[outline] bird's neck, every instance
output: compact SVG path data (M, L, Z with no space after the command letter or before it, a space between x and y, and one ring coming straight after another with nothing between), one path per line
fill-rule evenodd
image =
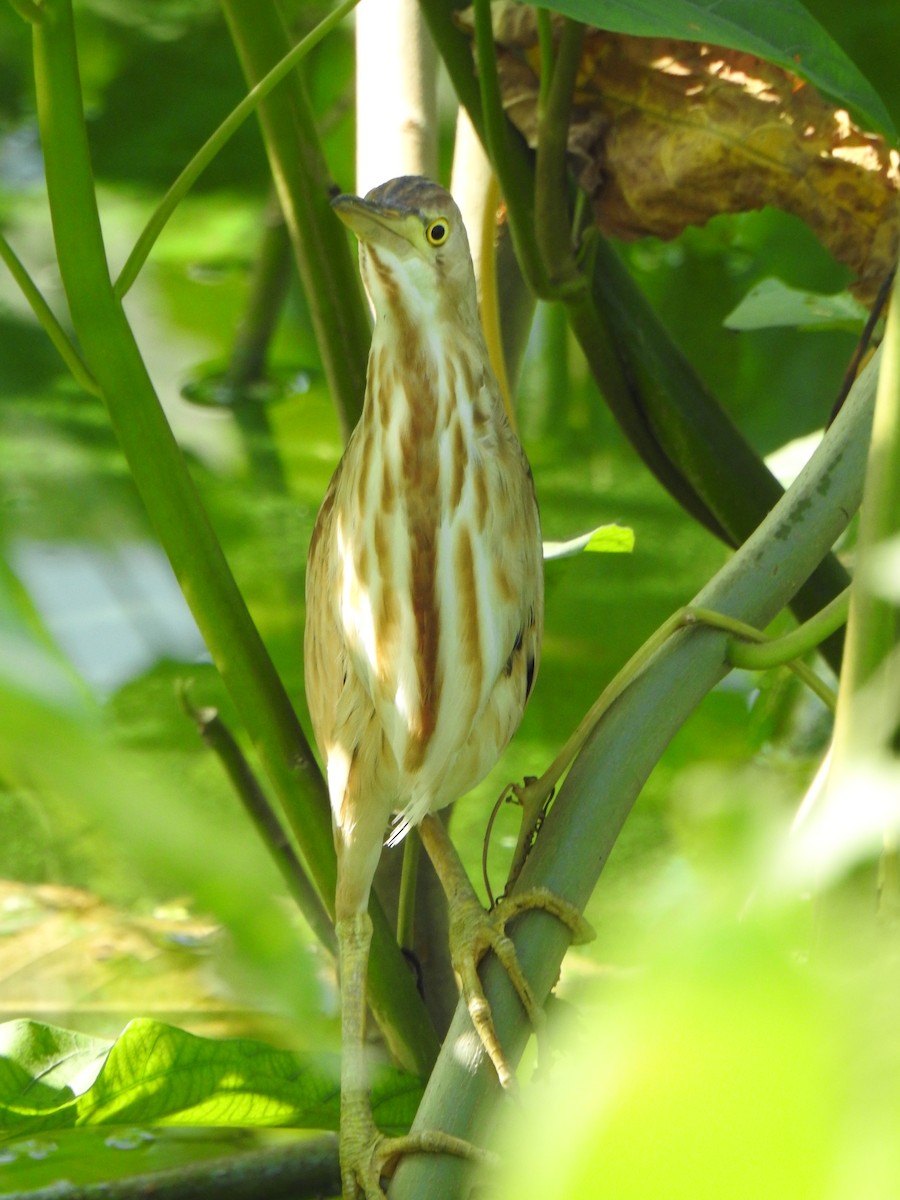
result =
M484 386L484 363L486 354L478 321L454 323L452 330L443 330L441 320L423 321L404 314L398 319L394 314L377 318L370 354L365 415L386 431L413 422L421 435L438 434L460 419L468 429L489 421L494 417L493 389Z

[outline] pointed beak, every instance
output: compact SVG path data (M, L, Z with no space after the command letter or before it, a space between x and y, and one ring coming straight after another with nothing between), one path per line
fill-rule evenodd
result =
M417 213L408 209L398 209L374 204L356 195L342 194L331 200L332 206L338 216L351 230L361 242L384 246L398 250L398 241L408 244L412 243L413 230L420 227L420 219Z

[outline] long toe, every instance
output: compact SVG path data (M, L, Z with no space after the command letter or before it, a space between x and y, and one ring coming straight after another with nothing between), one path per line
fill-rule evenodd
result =
M367 1132L359 1128L341 1132L340 1148L343 1200L385 1200L384 1185L393 1173L399 1160L406 1155L422 1153L455 1155L485 1166L496 1166L496 1156L464 1140L439 1131L428 1130L395 1137L383 1136L372 1126Z
M514 945L507 932L507 923L523 912L536 909L550 913L566 925L576 943L590 941L595 934L576 907L547 889L535 888L499 902L487 912L473 894L471 898L455 895L450 924L451 956L473 1024L497 1072L501 1085L509 1090L515 1086L513 1071L497 1037L490 1005L484 992L478 969L479 963L488 951L494 951L503 966L539 1039L544 1031L545 1016L522 969Z

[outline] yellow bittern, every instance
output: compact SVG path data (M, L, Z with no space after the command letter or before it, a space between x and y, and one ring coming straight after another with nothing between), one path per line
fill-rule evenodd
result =
M447 191L420 177L401 177L375 188L366 197L338 196L333 208L360 240L360 272L376 313L363 412L322 504L310 545L306 592L305 670L308 701L317 742L325 761L337 857L336 917L341 979L343 1054L340 1146L344 1197L381 1197L379 1174L388 1160L424 1144L380 1136L372 1121L362 1056L366 973L372 928L367 909L372 882L386 836L393 845L418 824L433 860L447 847L442 825L429 815L461 797L487 774L517 729L537 672L543 621L543 568L539 517L530 467L506 416L479 323L473 267L461 214ZM490 1054L508 1080L479 989L473 963L460 970ZM528 987L513 963L514 983L534 1017Z

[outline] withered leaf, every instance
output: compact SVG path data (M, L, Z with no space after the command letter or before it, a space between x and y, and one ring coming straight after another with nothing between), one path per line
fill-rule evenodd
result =
M856 273L855 295L869 303L896 261L900 236L900 155L881 135L866 132L797 75L751 55L702 43L628 36L588 28L584 39L569 132L569 153L579 181L591 199L598 227L609 235L631 240L650 234L667 240L719 213L749 211L772 205L802 218L835 258ZM540 58L532 9L525 6L500 4L493 7L502 100L510 118L532 146L536 144Z

